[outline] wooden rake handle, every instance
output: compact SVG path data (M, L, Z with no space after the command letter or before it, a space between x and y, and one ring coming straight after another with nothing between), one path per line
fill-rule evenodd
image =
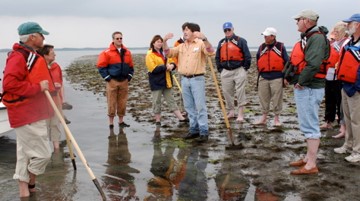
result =
M208 58L208 62L211 70L214 83L215 84L218 97L222 111L225 121L226 126L228 130L228 137L232 145L234 145L234 142L232 133L231 128L226 112L222 97L221 93L216 76L212 61L210 55Z
M57 107L48 90L45 90L44 92L48 99L52 107L64 128L66 134L72 143L79 156L80 159L83 163L87 171L90 176L96 187L100 193L104 201L105 200L106 200L105 194L104 193L100 187L99 183L96 178L88 164L83 154L76 141L66 123L62 115Z

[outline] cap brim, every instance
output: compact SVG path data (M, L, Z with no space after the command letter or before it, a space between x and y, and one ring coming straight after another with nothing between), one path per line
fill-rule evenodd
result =
M49 35L49 32L48 32L44 30L43 29L40 33L44 35Z
M298 15L294 15L296 16L291 17L296 20L302 17L303 16Z
M348 23L354 21L350 18L342 20L343 22Z

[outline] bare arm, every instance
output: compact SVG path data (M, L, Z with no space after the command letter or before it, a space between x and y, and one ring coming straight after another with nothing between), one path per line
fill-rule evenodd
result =
M169 48L168 43L167 45L167 40L172 39L174 35L172 34L174 33L170 33L166 34L163 38L164 42L163 43L163 49L166 54L168 54Z
M214 53L215 51L211 44L207 39L205 35L201 32L194 32L195 37L203 41L205 45L206 49L209 53Z

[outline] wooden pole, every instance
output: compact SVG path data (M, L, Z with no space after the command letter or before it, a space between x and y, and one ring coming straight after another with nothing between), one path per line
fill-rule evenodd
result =
M69 137L80 159L83 163L87 171L90 176L96 187L100 193L104 201L106 200L106 197L102 189L101 188L99 183L97 179L90 168L82 152L68 127L63 117L57 107L50 94L48 90L45 90L45 94L47 97L51 105L55 112L55 113L61 122L64 128L66 133Z
M221 93L216 76L212 61L210 55L208 58L208 62L211 70L213 79L215 84L218 97L222 111L225 121L226 126L228 130L227 134L228 138L231 143L231 145L235 145L234 142L231 127L227 116Z

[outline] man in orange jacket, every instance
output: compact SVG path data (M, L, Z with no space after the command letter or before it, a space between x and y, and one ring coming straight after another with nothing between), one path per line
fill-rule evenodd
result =
M131 53L122 43L123 39L123 34L120 32L114 32L112 35L112 40L113 40L108 49L104 50L99 56L97 64L98 71L102 77L106 82L106 89L108 108L109 124L109 128L113 129L114 126L113 123L115 115L117 114L119 118L119 122L118 123L120 128L127 127L131 126L124 122L123 117L125 116L127 99L128 99L128 85L133 75L134 71L132 58Z

